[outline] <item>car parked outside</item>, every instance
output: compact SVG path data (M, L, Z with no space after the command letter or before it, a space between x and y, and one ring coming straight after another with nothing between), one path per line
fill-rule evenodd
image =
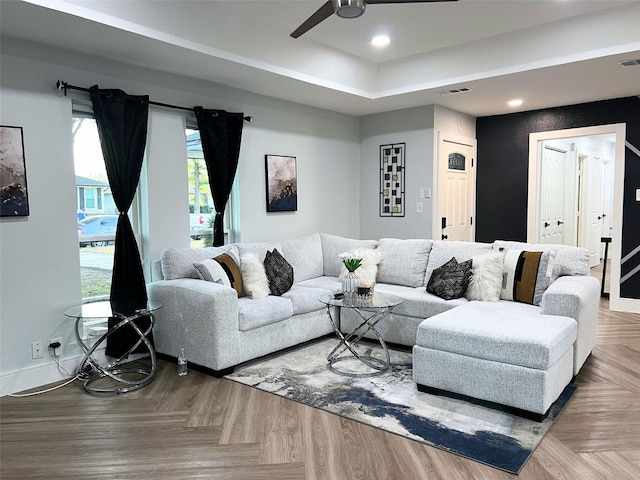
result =
M95 215L89 216L82 220L78 221L77 228L80 247L84 247L89 245L93 247L98 247L105 246L115 241L115 237L118 218L118 215Z

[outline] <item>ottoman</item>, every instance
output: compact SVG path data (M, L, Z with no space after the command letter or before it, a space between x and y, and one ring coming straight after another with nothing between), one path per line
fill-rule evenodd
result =
M542 315L539 307L510 301L488 302L472 301L422 321L417 331L416 344L413 348L413 378L422 392L437 393L442 390L512 407L521 415L540 421L545 418L551 405L571 381L573 373L573 346L577 336L577 322L571 318L553 315Z

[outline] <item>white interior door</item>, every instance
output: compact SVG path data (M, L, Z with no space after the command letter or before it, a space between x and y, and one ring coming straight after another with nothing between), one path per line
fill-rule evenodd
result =
M611 232L613 229L613 201L614 179L614 171L615 163L612 161L607 159L603 159L603 201L604 207L603 214L602 237L611 237Z
M603 224L604 201L603 188L603 166L602 159L598 157L592 156L587 158L586 179L588 187L583 193L587 202L587 206L586 210L588 217L587 247L589 251L589 266L592 267L600 264L601 239Z
M565 235L566 210L565 205L565 187L566 183L565 176L566 168L565 166L568 152L545 146L543 151L541 170L540 210L539 243L550 244L563 244Z
M440 218L439 229L439 237L433 236L445 240L460 240L473 241L474 193L475 145L454 141L444 138L439 141L439 214L436 218Z

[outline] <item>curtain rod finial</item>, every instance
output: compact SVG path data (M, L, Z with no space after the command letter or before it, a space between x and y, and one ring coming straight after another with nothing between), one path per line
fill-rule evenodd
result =
M66 96L67 92L67 83L63 81L59 80L56 83L56 87L58 95L58 96L62 96L62 95Z

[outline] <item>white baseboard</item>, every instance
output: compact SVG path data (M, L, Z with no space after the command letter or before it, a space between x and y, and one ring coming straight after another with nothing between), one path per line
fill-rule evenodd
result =
M70 378L61 373L55 363L52 361L48 363L16 370L0 375L0 396L4 396L8 394L13 394ZM76 355L60 361L61 366L72 376L74 375L83 355Z
M77 354L70 357L60 360L61 367L69 373L69 376L64 375L53 361L47 363L8 372L0 375L0 397L43 386L42 390L46 390L46 386L52 383L70 379L75 373L80 363L84 356L83 354ZM105 366L115 359L106 357L104 347L95 350L92 356L99 364ZM148 354L131 354L128 361L133 361L140 358L148 358Z

